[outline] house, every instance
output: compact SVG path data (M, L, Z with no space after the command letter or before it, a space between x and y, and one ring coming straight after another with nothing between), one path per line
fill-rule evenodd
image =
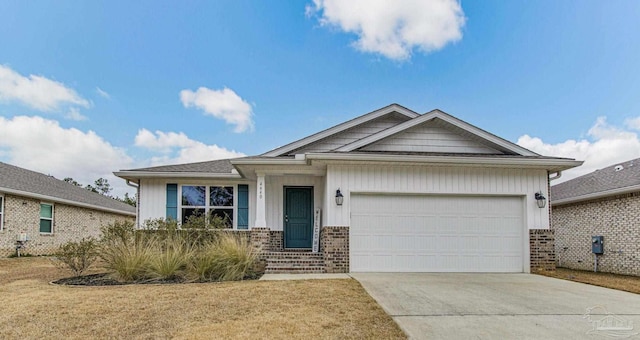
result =
M294 270L326 272L530 272L530 255L539 262L554 263L548 208L538 208L536 193L548 197L549 175L582 164L576 160L541 156L438 110L421 115L397 104L392 104L257 156L187 164L171 165L119 171L115 175L139 185L139 221L167 216L182 220L199 211L218 216L229 215L233 229L250 231L251 241L265 254L268 273Z
M598 256L598 271L630 275L640 275L640 158L610 166L553 186L551 190L552 214L552 227L555 231L555 245L559 266L576 269L593 270L595 258L592 252L592 236L604 236L604 253Z
M120 220L135 220L136 208L113 199L43 174L0 162L0 256L8 256L15 253L18 238L28 239L24 252L34 255L44 255L53 253L59 246L69 241L74 241L90 237L98 237L101 226Z

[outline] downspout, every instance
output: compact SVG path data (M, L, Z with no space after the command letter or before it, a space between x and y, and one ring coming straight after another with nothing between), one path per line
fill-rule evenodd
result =
M140 196L139 179L137 183L133 184L132 185L131 181L127 178L126 183L128 186L136 188L136 228L139 229L139 218L140 200Z

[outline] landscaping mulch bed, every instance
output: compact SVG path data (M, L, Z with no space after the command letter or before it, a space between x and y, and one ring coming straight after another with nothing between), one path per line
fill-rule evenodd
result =
M63 278L52 282L53 284L79 286L111 286L131 284L174 284L197 283L202 283L198 281L187 281L181 278L168 279L162 280L149 280L129 282L122 282L115 279L108 273L99 273L95 274L85 275L74 277ZM247 276L242 280L257 280L263 275L259 273L255 273Z

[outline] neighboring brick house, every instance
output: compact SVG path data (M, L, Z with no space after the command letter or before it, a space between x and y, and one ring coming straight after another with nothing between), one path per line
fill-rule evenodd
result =
M591 247L591 236L604 236L604 253L598 256L598 271L632 275L640 275L640 158L614 165L551 187L552 217L552 227L555 231L555 243L558 266L586 270L594 270L594 257Z
M16 241L21 234L26 234L29 240L26 244L25 252L34 255L43 255L52 253L59 246L69 241L90 237L98 237L101 226L118 221L126 220L135 221L136 208L113 199L46 175L0 162L0 256L4 257L15 253Z

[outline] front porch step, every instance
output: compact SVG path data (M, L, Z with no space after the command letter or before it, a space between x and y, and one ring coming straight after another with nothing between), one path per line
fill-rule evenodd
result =
M325 265L322 253L298 252L286 251L288 252L274 252L266 253L265 256L266 264L265 273L270 274L299 273L325 273Z

